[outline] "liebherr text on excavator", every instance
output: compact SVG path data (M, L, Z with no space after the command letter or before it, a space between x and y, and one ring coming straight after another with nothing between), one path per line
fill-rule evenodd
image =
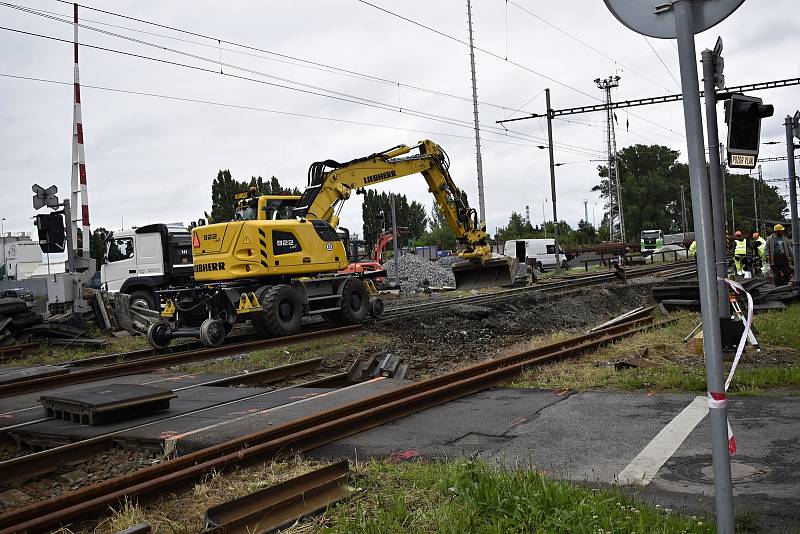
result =
M248 320L259 333L266 336L283 336L298 333L303 315L319 315L336 323L349 324L361 322L369 315L380 317L383 303L368 291L365 278L382 276L385 272L339 273L349 265L345 247L336 231L342 206L354 190L417 173L421 173L459 244L459 256L466 261L453 267L457 287L466 288L510 285L515 267L508 258L493 259L487 239L485 224L468 204L466 194L457 187L449 173L449 161L445 152L432 141L425 140L413 147L404 145L344 163L328 160L311 164L307 188L289 211L285 202L282 210L269 209L267 202L255 197L243 201L235 221L198 227L193 230L192 245L195 285L171 288L159 292L163 320L150 326L147 337L152 345L163 348L175 337L198 337L207 346L220 345L235 323Z

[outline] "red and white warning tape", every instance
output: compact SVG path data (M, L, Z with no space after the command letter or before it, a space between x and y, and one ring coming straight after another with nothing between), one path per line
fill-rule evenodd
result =
M732 365L725 383L723 392L708 392L708 404L710 409L722 409L727 407L727 391L731 383L743 352L745 348L752 325L753 311L753 300L751 295L746 291L742 285L737 282L726 279L725 283L729 287L737 294L745 294L747 298L747 317L745 323L745 327L738 346ZM737 448L736 440L729 421L727 423L729 452L731 456L735 455Z

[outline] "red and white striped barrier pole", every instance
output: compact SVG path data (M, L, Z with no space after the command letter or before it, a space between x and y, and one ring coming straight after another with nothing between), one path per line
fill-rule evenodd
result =
M78 222L81 226L83 258L89 258L91 237L89 219L87 186L81 104L78 58L79 54L78 35L78 3L73 3L74 15L73 23L74 33L74 88L73 121L72 162L71 187L72 194L71 203L74 214L71 223L71 238L73 242L73 247L76 251L78 244L77 237Z

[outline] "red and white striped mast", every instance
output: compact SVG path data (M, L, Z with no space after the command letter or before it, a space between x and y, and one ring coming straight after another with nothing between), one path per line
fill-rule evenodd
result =
M73 21L74 33L74 88L72 149L71 202L72 215L71 228L71 236L73 247L77 252L77 228L79 222L81 227L83 257L88 259L90 255L90 243L91 239L89 217L83 129L82 121L78 58L79 54L78 35L78 3L73 3L74 17Z

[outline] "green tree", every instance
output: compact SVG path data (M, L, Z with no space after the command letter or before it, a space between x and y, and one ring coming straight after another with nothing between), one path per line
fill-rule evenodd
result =
M430 230L420 237L416 242L422 246L430 246L434 245L441 250L455 250L457 244L455 236L449 226L441 210L435 202L431 208L429 222L429 226Z
M262 176L252 176L250 180L238 181L232 177L230 170L219 170L217 177L212 183L212 210L208 222L224 222L233 220L236 207L235 194L247 191L254 186L260 195L278 194L300 195L301 191L297 188L289 189L284 189L275 176L265 180Z
M511 213L508 224L504 227L497 228L496 239L503 241L517 239L527 239L534 238L535 234L534 229L529 221L528 221L518 213L514 211Z
M746 174L734 174L726 173L725 181L726 203L726 216L728 220L728 231L740 230L748 234L754 231L763 232L766 226L765 220L777 221L785 219L788 213L788 205L786 201L780 194L777 188ZM731 206L733 206L733 215L736 227L732 229ZM756 208L758 212L758 229L756 225ZM755 187L756 201L754 204L753 193Z
M622 199L627 239L636 239L642 229L659 229L671 233L680 232L682 228L680 189L684 185L689 224L691 229L691 200L690 196L688 166L677 161L679 152L664 146L639 144L623 148L618 153L619 174L622 190ZM598 192L605 201L606 216L608 208L608 166L598 166L598 174L603 180L591 190Z
M597 242L597 231L588 221L580 220L578 224L578 228L575 232L575 242L578 244L591 244Z
M91 234L90 247L90 256L96 260L96 267L99 269L103 258L105 254L105 240L111 232L102 227L98 227L93 230Z
M379 193L373 190L366 190L362 205L363 235L368 244L372 244L384 230L391 228L391 205L390 196L386 193ZM409 203L406 195L395 195L396 218L398 227L408 227L408 232L401 240L401 245L417 240L425 234L428 221L427 215L423 205L415 201Z

